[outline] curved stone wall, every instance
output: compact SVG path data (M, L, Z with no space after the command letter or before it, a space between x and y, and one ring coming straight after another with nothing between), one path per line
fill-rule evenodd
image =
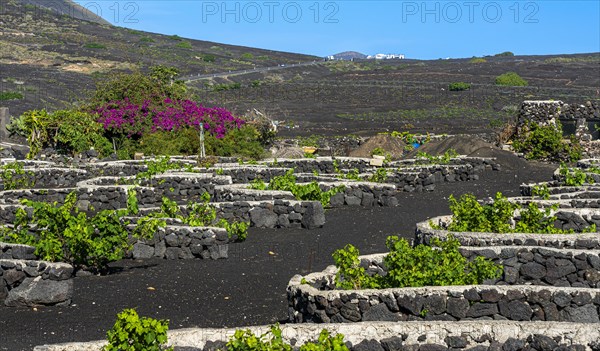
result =
M572 322L600 323L600 289L596 289L600 279L600 252L550 250L536 247L528 248L503 247L505 248L465 249L465 256L473 258L478 254L483 254L506 267L502 278L488 283L497 285L459 286L350 290L336 290L334 282L337 267L331 266L322 272L310 274L304 277L297 275L290 280L287 290L290 312L289 319L294 322L315 322L319 323L342 322L378 321L443 320L455 321L476 319L561 321ZM367 266L372 273L382 271L382 255L362 256L362 266Z
M155 257L168 259L172 260L177 259L192 259L196 258L207 259L222 259L228 257L228 244L237 241L236 237L230 237L225 229L213 227L190 227L182 225L169 225L163 228L159 228L153 239L143 239L136 242L130 254L135 259L142 259Z
M12 307L48 306L55 305L61 306L70 304L73 291L73 268L70 264L38 261L34 254L35 248L26 245L10 244L0 242L0 303Z
M428 221L422 222L417 224L415 239L415 244L428 244L433 237L444 239L451 235L460 241L461 245L468 246L477 246L481 247L486 246L511 245L536 246L560 248L587 249L600 249L600 233L560 234L537 234L515 233L505 234L489 233L467 232L452 232L445 230L432 229L431 223L446 223L450 220L450 216L441 216L435 217Z

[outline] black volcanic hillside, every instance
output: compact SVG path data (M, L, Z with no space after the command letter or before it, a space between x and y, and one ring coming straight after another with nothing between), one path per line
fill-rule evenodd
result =
M203 89L203 81L193 82L200 90L201 101L225 107L239 113L255 107L263 109L280 122L280 135L347 134L373 135L383 131L433 132L438 134L471 133L489 133L498 129L513 118L524 100L561 100L567 103L585 104L589 101L600 102L600 53L565 55L496 57L444 60L380 60L328 61L320 64L252 75L229 77L242 86L234 91L218 92ZM496 85L496 77L507 72L515 72L528 81L528 86L518 87ZM448 87L455 82L470 83L470 88L463 91L453 91ZM264 83L257 86L251 83L258 80Z
M77 18L87 15L67 0L53 2L58 6L39 7L46 0L0 0L2 4L0 22L0 92L19 92L25 99L0 101L0 105L9 107L12 115L17 115L26 110L46 108L51 110L63 106L65 101L75 101L83 97L85 91L94 87L94 82L116 71L144 70L153 65L162 64L179 68L182 75L215 73L311 61L318 59L312 56L258 49L182 38L175 35L164 35L133 30L76 18L55 9L62 6L64 11L74 13Z
M92 11L89 10L76 3L71 0L54 0L50 1L46 0L19 0L29 8L35 7L41 10L50 11L58 15L66 15L78 19L94 22L101 24L110 25L110 23L93 12L95 3L91 2L89 6Z

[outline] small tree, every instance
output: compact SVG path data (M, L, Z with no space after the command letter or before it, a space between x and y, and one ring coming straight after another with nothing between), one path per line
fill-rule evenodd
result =
M498 57L513 57L514 55L514 53L509 51L504 51L506 52L499 53L494 56Z
M579 160L582 155L582 150L578 140L573 137L568 140L563 140L562 129L560 122L556 124L541 125L531 122L526 130L513 139L513 146L515 151L523 153L527 159L534 159L554 161L566 161L571 162Z
M112 329L107 332L108 344L101 350L106 351L136 351L140 350L151 351L171 351L174 349L164 347L168 339L167 333L169 320L158 320L147 317L140 317L134 309L126 309L117 315L117 319Z
M450 84L448 89L451 91L463 91L468 90L471 88L471 84L463 82L455 82Z
M518 73L512 72L508 72L503 74L496 77L495 82L496 85L509 86L527 86L528 82L517 74Z

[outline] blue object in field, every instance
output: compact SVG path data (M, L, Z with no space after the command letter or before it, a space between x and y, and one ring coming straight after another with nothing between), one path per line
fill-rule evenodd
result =
M416 142L415 142L411 145L413 145L414 149L416 149L420 147L421 145L420 143Z

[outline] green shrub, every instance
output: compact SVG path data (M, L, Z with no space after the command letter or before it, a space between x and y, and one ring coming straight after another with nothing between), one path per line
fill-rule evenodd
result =
M207 155L224 156L224 157L237 156L253 159L260 159L264 157L265 151L260 141L261 134L252 125L246 124L240 128L230 130L223 138L219 139L211 135L205 135L205 147Z
M514 55L514 53L509 51L504 51L506 52L499 53L494 55L494 56L499 57L513 57Z
M152 182L156 175L162 174L169 170L180 169L184 166L178 163L171 162L170 156L166 156L162 157L158 157L157 159L143 161L147 168L146 171L138 172L135 177L138 182L145 179Z
M505 233L525 233L558 234L573 233L573 230L564 230L554 227L557 217L551 214L558 209L557 205L542 210L533 202L524 207L516 203L512 203L500 193L496 193L495 201L491 204L481 205L472 194L465 194L458 200L450 195L449 203L452 214L452 220L446 230L461 232L482 232ZM583 232L595 232L596 225L591 225ZM434 225L433 228L443 229Z
M338 178L352 180L358 181L362 181L363 180L359 175L359 170L356 168L354 168L350 170L345 174L343 174L339 173ZM386 179L387 181L387 177L386 175Z
M484 58L473 57L469 62L474 64L485 63L488 61Z
M94 111L108 103L118 101L129 100L131 103L141 105L146 101L150 101L149 110L164 103L164 99L183 100L189 97L185 84L181 81L176 79L179 75L178 69L159 65L150 68L150 75L139 71L132 73L117 73L109 75L107 79L100 81L96 84L96 88L85 107L85 110Z
M449 207L453 214L451 223L447 229L451 231L489 232L504 233L511 231L510 221L513 219L515 210L520 207L518 204L512 203L500 193L496 193L495 200L491 205L481 205L472 194L463 194L458 201L452 194L449 198Z
M192 49L193 47L191 43L187 41L182 41L178 43L175 45L179 48L188 49Z
M53 139L55 149L70 153L81 153L93 148L99 153L101 157L105 157L113 153L113 146L104 135L104 130L101 124L96 121L94 116L88 113L75 110L61 110L53 112L51 116L53 120L49 127L53 129Z
M264 180L257 178L250 182L250 189L257 190L267 190L267 184L262 181Z
M538 197L543 200L547 200L550 199L550 192L548 187L546 183L542 185L537 185L533 186L532 191L532 197Z
M429 154L425 152L418 151L416 157L419 158L427 159L429 163L434 164L449 164L452 159L457 157L459 155L455 149L447 149L449 150L445 151L443 155L438 156L434 156Z
M206 192L200 196L200 201L194 202L189 202L187 206L187 215L185 215L177 203L165 197L162 198L162 203L159 211L152 212L138 221L138 226L143 225L138 231L143 234L150 233L154 233L158 227L165 225L164 221L156 219L173 218L178 219L188 226L197 227L215 226L223 228L227 231L229 238L238 241L243 241L247 238L249 223L243 222L229 222L223 219L217 221L217 213L215 207L210 204L210 195Z
M22 99L24 98L23 94L22 94L18 92L0 92L0 101L4 101L13 100Z
M323 329L321 332L317 342L308 342L300 347L300 351L349 351L349 350L344 341L344 334L337 334L336 336L332 336L327 329Z
M335 280L337 287L343 289L390 288L481 284L485 279L494 279L500 277L503 270L502 266L494 264L492 261L480 256L470 262L459 253L460 242L452 237L444 241L437 238L431 239L431 246L419 245L413 248L406 240L395 236L389 236L385 242L390 252L384 257L384 264L387 270L387 275L367 275L364 268L360 266L359 252L353 245L348 245L343 249L334 252L333 257L338 270Z
M573 162L579 160L582 156L582 149L577 139L571 136L570 141L563 140L562 125L557 120L556 125L549 124L543 126L533 122L528 124L528 130L521 133L513 139L513 147L515 151L523 153L527 159L545 160L552 161L562 161Z
M94 49L106 49L106 46L103 44L92 42L93 43L88 43L84 45L85 48Z
M282 340L282 332L278 324L270 327L270 331L259 336L256 335L249 330L236 330L235 334L231 337L226 345L228 351L292 351L292 346ZM344 338L343 334L338 334L334 337L324 328L320 334L319 339L315 342L308 342L300 346L299 351L349 351L344 342Z
M220 219L217 224L217 226L226 229L229 237L234 239L237 241L245 241L247 237L248 233L248 229L250 225L248 222L229 222L224 219Z
M559 172L560 175L564 177L564 184L568 186L583 186L586 182L592 184L594 183L594 178L588 175L582 170L577 168L571 169L564 165L561 165Z
M311 201L320 201L324 207L329 206L331 197L337 193L343 191L344 186L335 187L327 191L323 191L317 182L313 182L303 185L296 184L296 178L293 174L295 169L290 169L285 175L273 177L271 180L267 189L272 190L290 191L298 200Z
M141 37L139 41L142 43L152 43L156 41L153 38L149 37Z
M215 62L216 60L216 59L215 55L209 54L205 54L203 55L202 56L202 60L205 62Z
M240 59L246 60L250 60L254 59L254 55L250 53L245 53L240 56L242 58Z
M35 184L35 180L34 173L30 171L25 171L21 162L11 162L4 165L0 166L0 176L3 182L2 183L4 190L9 190L29 188L33 187Z
M503 74L496 77L495 82L496 85L509 86L527 86L528 82L517 74L518 73L512 72L508 72Z
M298 137L298 145L301 147L310 147L319 148L319 140L321 138L317 135L313 135L306 137Z
M371 152L371 156L376 156L374 155L383 156L385 155L385 151L384 149L380 147L375 147Z
M369 182L384 183L388 180L388 172L386 168L378 168L375 173L372 174L368 179Z
M75 110L60 110L50 114L45 110L31 110L23 113L19 118L12 120L7 128L11 134L16 134L27 138L30 150L27 158L33 158L42 148L50 146L60 151L73 154L80 153L93 148L103 157L110 155L114 150L108 139L104 137L104 130L101 124L96 121L92 114Z
M54 262L67 262L78 268L90 268L97 271L106 271L108 263L122 259L127 251L131 249L126 228L127 223L122 224L119 219L129 213L125 211L102 211L90 218L85 212L81 212L76 206L77 198L75 193L70 193L66 198L64 204L59 206L56 201L52 204L27 200L22 201L23 205L34 208L31 218L22 207L17 211L14 228L5 233L3 241L29 245L36 248L35 254L43 260ZM38 228L33 233L30 228Z
M158 320L147 317L140 317L134 309L126 309L117 315L117 319L112 329L107 332L108 345L102 348L103 351L138 351L142 350L147 351L171 351L174 349L164 347L168 340L167 334L169 322L168 320Z
M276 325L271 327L271 331L259 336L254 335L250 330L236 330L235 334L230 339L226 345L228 351L292 351L292 347L283 341L281 329Z
M153 133L144 135L138 142L129 144L127 154L133 156L133 152L142 152L146 155L162 155L166 156L185 155L198 155L200 144L199 134L197 130L193 128L184 128L177 131L157 131ZM122 148L126 146L125 144Z
M470 83L460 82L456 82L449 84L449 88L448 86L449 91L465 91L470 89L471 88L471 84Z

